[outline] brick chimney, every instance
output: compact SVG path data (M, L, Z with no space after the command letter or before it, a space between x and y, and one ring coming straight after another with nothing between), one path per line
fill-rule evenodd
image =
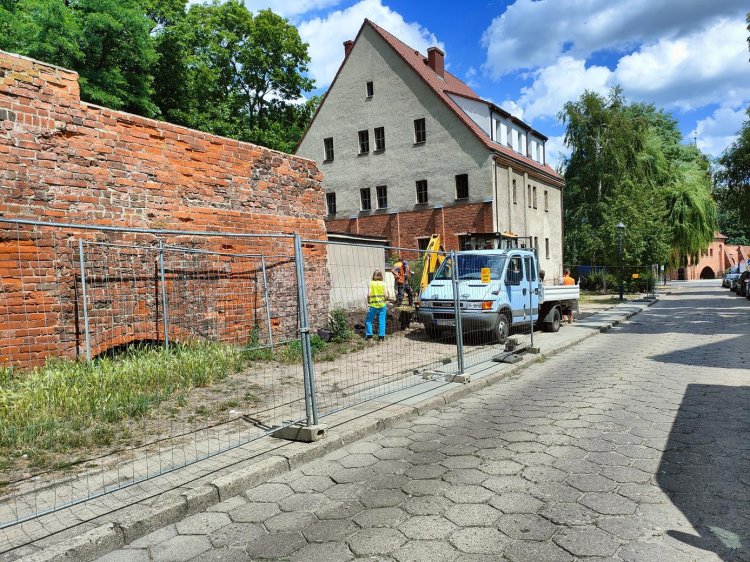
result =
M343 46L344 44L345 57L348 57L349 53L350 53L353 46L353 41L351 40L346 40L348 41L344 41Z
M427 52L428 52L428 64L439 77L442 78L444 77L444 52L436 47L430 47Z

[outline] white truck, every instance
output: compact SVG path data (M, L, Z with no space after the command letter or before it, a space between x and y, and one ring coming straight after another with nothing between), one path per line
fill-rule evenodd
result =
M563 307L574 305L580 294L578 285L546 286L540 282L537 258L533 251L521 249L506 249L502 250L482 250L457 252L457 279L463 332L486 332L502 343L508 336L512 327L533 322L547 331L558 332L561 323ZM436 339L444 329L455 327L452 258L446 258L426 288L421 294L418 315L430 339Z

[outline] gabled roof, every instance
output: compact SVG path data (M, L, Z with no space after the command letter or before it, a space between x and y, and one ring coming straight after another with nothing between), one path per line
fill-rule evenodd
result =
M365 19L354 41L355 46L366 26L370 26L456 115L489 150L497 154L498 158L540 174L552 181L555 185L562 186L563 182L562 177L548 164L543 165L528 157L520 154L508 147L492 140L482 128L468 116L450 96L452 94L482 102L488 104L491 108L509 118L529 131L533 132L546 140L545 136L537 132L517 118L513 117L507 112L481 98L465 83L445 70L443 78L439 77L427 63L427 58L419 52L368 19ZM348 58L348 54L339 68L329 89L333 88L340 73ZM325 97L308 125L308 131L325 102ZM307 129L302 138L307 135Z

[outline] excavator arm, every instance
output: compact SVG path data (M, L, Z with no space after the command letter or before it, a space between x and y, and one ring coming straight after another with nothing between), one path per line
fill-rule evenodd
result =
M433 234L428 243L424 257L422 272L420 283L420 294L426 289L432 277L444 260L445 256L438 253L444 251L441 245L439 234Z

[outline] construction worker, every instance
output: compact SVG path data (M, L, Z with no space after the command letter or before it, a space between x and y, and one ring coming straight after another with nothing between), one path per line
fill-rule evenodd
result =
M365 340L371 340L373 336L373 321L378 317L378 340L381 341L385 340L387 311L386 304L386 291L381 270L376 270L373 275L369 285L367 300L369 306L365 322L366 334Z
M569 324L574 322L573 310L573 306L575 303L575 301L569 300L562 301L563 322L567 321ZM562 284L567 286L571 286L576 284L575 279L571 277L569 268L565 268L563 272Z
M401 306L403 299L404 290L406 292L409 302L409 306L413 306L414 299L413 295L413 291L410 285L410 278L412 273L407 261L397 258L391 271L394 276L396 289L396 306Z

